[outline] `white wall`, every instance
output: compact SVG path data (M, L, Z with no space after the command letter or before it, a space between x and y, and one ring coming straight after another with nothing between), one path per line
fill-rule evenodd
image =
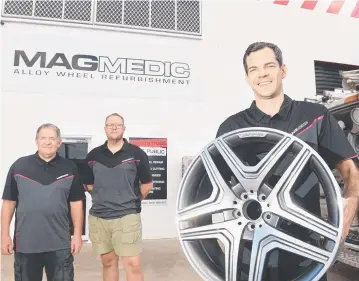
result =
M177 236L174 222L175 204L180 177L182 156L197 154L204 145L213 139L219 124L228 116L251 105L252 94L244 79L242 56L247 46L254 41L270 41L279 45L282 49L289 73L285 83L285 92L299 101L315 94L314 60L321 60L359 65L359 43L356 34L359 29L359 20L317 12L301 10L297 7L282 7L265 2L247 1L212 1L203 2L203 40L186 39L61 27L50 27L9 23L2 27L3 36L2 103L2 140L2 165L1 174L3 183L8 169L16 157L35 152L34 136L37 126L45 122L52 122L60 126L64 134L84 134L93 136L93 147L102 144L104 140L103 127L105 115L117 111L125 116L127 127L126 137L168 137L168 204L164 206L145 206L143 212L144 238L168 238ZM69 54L82 53L115 57L132 57L165 61L176 61L189 63L191 68L191 82L190 86L176 85L157 85L108 81L67 80L42 77L13 76L13 49L23 49L30 53L35 51L62 52Z

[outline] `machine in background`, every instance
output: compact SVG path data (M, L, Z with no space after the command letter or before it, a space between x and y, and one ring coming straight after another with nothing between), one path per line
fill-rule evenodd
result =
M322 104L328 108L338 122L338 123L345 133L354 150L359 154L359 68L358 70L346 71L338 71L342 79L342 88L331 91L324 91L320 94L317 94L315 99L311 98L307 98L304 100L311 102ZM359 211L353 223L351 230L348 236L343 250L338 258L338 261L359 268ZM335 169L333 172L340 186L343 187L343 180ZM356 157L355 160L359 169L359 157ZM322 201L325 204L324 194L322 194ZM322 210L326 210L325 206L323 206Z

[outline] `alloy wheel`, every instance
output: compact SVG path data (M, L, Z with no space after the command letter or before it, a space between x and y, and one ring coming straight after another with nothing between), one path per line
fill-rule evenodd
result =
M266 128L248 128L230 132L209 143L194 159L183 176L177 199L177 228L182 248L189 262L204 281L264 281L271 273L273 268L278 271L294 271L291 280L302 281L318 281L334 262L340 250L343 218L341 191L330 169L315 150L295 136L277 130ZM319 205L319 191L308 189L315 181L319 182L327 201L327 218L321 218L306 201L318 195ZM291 264L292 268L288 268L288 264L275 265L276 256L284 254L300 259L298 264ZM311 193L315 196L305 196Z

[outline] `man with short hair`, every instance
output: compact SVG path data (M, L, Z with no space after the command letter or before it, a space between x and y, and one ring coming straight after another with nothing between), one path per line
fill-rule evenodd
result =
M293 134L307 143L320 154L331 169L336 168L344 178L346 188L344 192L345 203L343 240L346 236L357 211L359 195L359 172L353 160L357 156L337 122L330 113L323 105L293 100L288 96L284 94L282 80L287 76L287 67L283 62L282 51L274 44L263 42L257 42L250 45L246 50L243 61L247 82L253 90L255 99L249 108L227 118L218 128L217 137L235 130L248 127L266 127L276 129ZM291 280L298 276L300 261L285 253L279 255L278 263L283 272L273 271L266 281L284 281ZM319 185L316 181L303 200L310 211L320 216ZM241 151L250 156L255 156L255 146L252 150ZM300 236L300 229L295 229L296 234ZM322 280L326 280L325 275Z
M57 152L61 144L60 129L52 124L43 124L38 128L36 135L37 153L20 158L13 163L8 173L2 197L3 201L1 215L1 247L3 255L11 255L14 248L15 253L14 270L15 280L28 281L42 281L44 266L48 281L74 281L73 255L77 254L82 246L83 202L85 195L84 189L80 181L75 163L59 156ZM9 234L10 224L16 208L14 244ZM71 240L69 216L69 202L71 210L71 216L74 228L74 234Z
M92 205L89 216L89 235L95 252L101 257L103 268L103 281L119 281L119 256L121 256L126 273L128 281L143 281L144 279L140 264L140 254L142 250L141 239L142 241L141 202L148 194L152 188L151 172L147 155L141 148L131 144L123 137L125 130L124 118L115 112L106 118L104 129L108 140L102 145L93 149L88 155L88 170L84 177L84 181L92 196Z

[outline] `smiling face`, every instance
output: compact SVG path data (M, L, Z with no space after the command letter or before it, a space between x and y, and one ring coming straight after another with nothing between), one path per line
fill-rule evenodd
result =
M38 150L39 155L45 158L50 158L56 155L57 150L58 150L61 145L61 141L55 129L46 127L40 130L36 138L36 142Z
M246 78L247 82L253 90L257 98L264 99L270 99L279 95L283 94L282 85L282 80L285 78L287 70L285 65L280 66L276 58L274 51L270 48L266 48L253 52L248 56L246 60L247 64L247 74Z

